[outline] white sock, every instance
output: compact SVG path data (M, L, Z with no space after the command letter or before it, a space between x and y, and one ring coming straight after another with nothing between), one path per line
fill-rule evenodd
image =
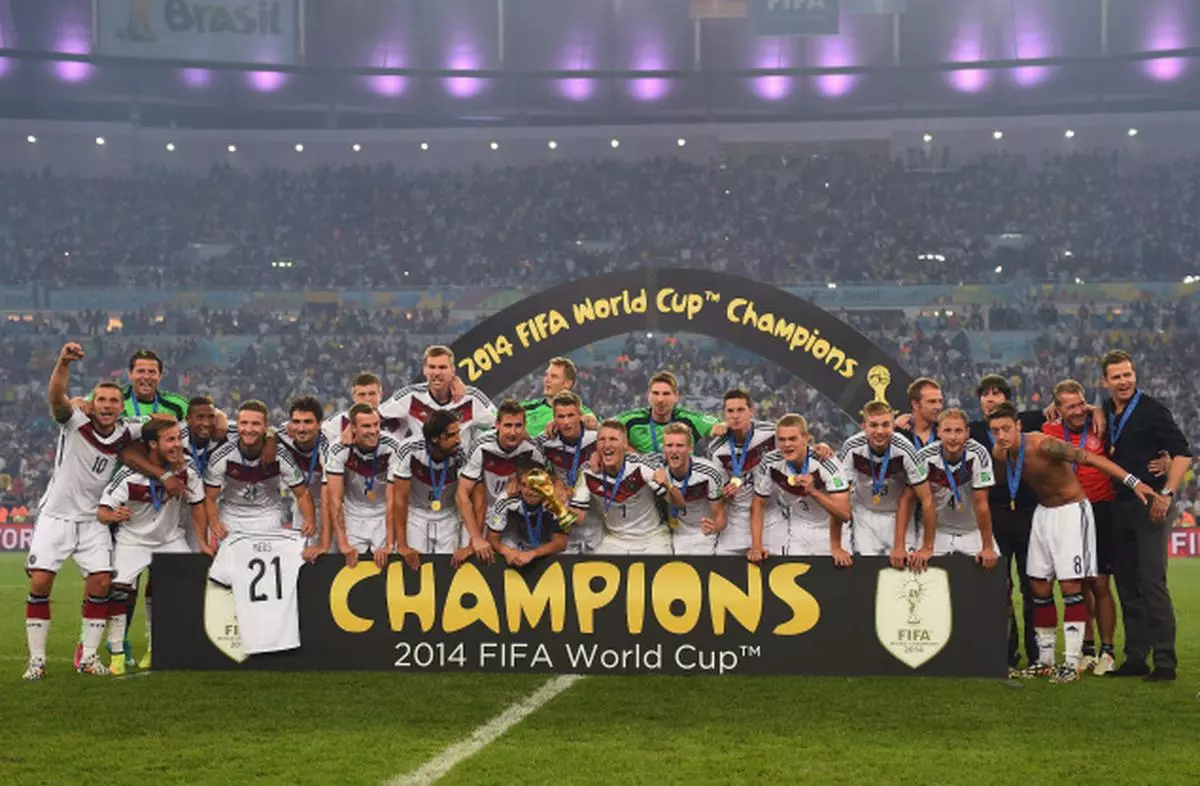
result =
M1035 628L1035 635L1038 648L1038 664L1053 666L1055 662L1056 628ZM1082 640L1080 637L1080 649Z
M108 621L108 641L110 649L113 655L124 654L124 643L127 621L123 609L121 613L109 616Z
M44 660L46 655L46 648L50 626L48 597L30 594L27 600L26 617L26 628L27 642L30 658Z
M85 601L84 610L82 645L82 658L87 658L94 655L103 639L108 620L107 615L108 598L94 598L89 596Z

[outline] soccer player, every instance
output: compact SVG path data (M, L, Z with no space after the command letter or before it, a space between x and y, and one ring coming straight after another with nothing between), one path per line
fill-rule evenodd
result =
M900 569L907 562L913 570L922 570L932 555L936 528L933 501L925 468L917 462L915 449L909 441L894 431L893 411L885 401L871 401L863 409L863 429L845 442L839 458L844 476L853 487L852 506L854 552L863 555L888 555L893 568ZM909 535L909 524L913 517L913 502L920 502L923 527L919 537ZM840 526L834 522L831 543L840 540ZM915 548L911 555L906 555L906 547Z
M241 404L237 413L237 437L222 444L211 456L205 476L206 494L206 514L210 530L219 542L232 532L250 533L279 531L282 527L284 518L281 483L290 488L301 514L303 537L312 537L316 529L314 505L300 468L289 451L280 449L272 462L264 454L269 410L262 401L248 400ZM221 564L223 551L219 546L212 568L223 576L232 572L229 566Z
M108 644L112 656L108 667L115 676L126 672L125 647L128 604L139 577L150 565L153 553L187 553L191 551L185 533L189 529L203 538L206 528L204 509L205 494L202 480L193 462L184 454L180 425L156 419L144 424L141 437L148 449L149 460L156 466L167 468L186 463L186 468L179 474L187 489L186 500L169 497L161 484L154 479L126 467L119 470L101 496L97 516L102 524L116 526L116 532L113 556L114 569L108 613ZM148 668L150 664L151 598L147 581L146 613L148 648L141 667ZM183 513L188 512L189 526L183 526Z
M328 517L331 528L337 535L340 551L345 555L348 567L355 567L360 555L371 554L378 565L383 568L394 542L390 533L394 530L389 518L393 493L389 486L392 471L400 453L400 445L388 435L381 433L381 420L377 410L368 404L358 403L349 409L354 441L350 446L337 442L329 450L325 473L328 490ZM328 548L329 535L322 537L323 550Z
M994 407L988 418L994 441L993 458L1005 462L1010 487L1024 479L1032 488L1040 503L1034 513L1027 564L1033 596L1035 632L1038 646L1038 661L1020 674L1027 677L1050 676L1055 683L1078 681L1086 614L1082 593L1082 582L1096 575L1094 514L1071 464L1090 465L1128 486L1143 504L1160 498L1150 487L1106 458L1040 433L1022 433L1018 411L1006 402ZM1054 603L1053 584L1057 579L1063 596L1064 665L1055 669L1055 648L1058 617Z
M1112 573L1115 531L1112 505L1115 495L1110 478L1094 466L1074 464L1073 469L1092 507L1095 529L1096 575L1083 581L1082 592L1087 612L1080 665L1082 671L1090 670L1097 675L1107 674L1115 668L1114 638L1116 623L1116 609L1109 578ZM1068 379L1058 383L1053 390L1054 401L1062 418L1061 422L1045 423L1041 432L1096 455L1105 455L1105 440L1093 432L1084 388L1078 381ZM1100 635L1101 649L1097 658L1093 633L1093 621Z
M545 506L541 497L524 482L530 473L540 468L527 455L519 458L516 476L516 493L500 498L493 509L493 514L488 523L488 539L494 551L502 556L510 567L523 567L538 558L562 552L568 547L568 534Z
M933 553L938 556L953 553L971 554L985 569L992 570L998 559L999 549L993 537L989 504L989 490L995 483L993 463L988 449L968 436L969 422L965 413L956 408L942 411L936 426L937 439L918 451L917 459L929 477L936 507L937 528Z
M53 475L39 505L26 567L30 582L25 615L29 658L23 679L40 681L46 674L46 647L51 617L50 597L56 575L65 559L72 558L85 576L84 620L82 650L77 671L101 676L109 673L96 653L105 629L112 568L112 539L108 528L96 518L100 497L115 468L118 454L128 443L141 438L141 424L121 420L122 396L116 384L102 381L94 388L88 413L72 404L67 395L70 364L83 358L85 353L79 343L64 344L49 381L47 395L50 411L60 429Z
M578 486L571 500L571 507L579 511L587 511L590 506L602 520L604 532L595 554L645 554L668 555L672 553L670 535L660 515L659 500L666 496L666 489L654 480L657 457L630 454L624 423L614 419L601 422L596 444L601 468L594 470L590 465L584 472L584 482Z
M647 395L650 406L627 411L618 415L614 418L625 427L628 443L637 454L660 454L662 447L661 431L666 425L673 422L683 422L693 430L693 441L698 444L701 439L709 437L717 421L714 417L682 408L677 405L680 397L677 380L670 371L659 371L651 377Z
M582 402L576 394L566 389L553 397L554 427L545 430L533 439L534 446L545 456L549 468L553 470L556 483L556 492L563 504L568 504L571 494L582 477L581 471L587 467L596 447L597 432L585 426ZM579 519L570 529L567 552L574 554L585 554L595 549L603 531L599 520L591 515Z
M465 541L462 522L455 503L460 474L467 461L462 449L458 423L455 412L440 410L430 414L422 426L422 435L410 438L400 443L396 461L391 471L392 500L391 537L385 550L389 553L394 549L414 570L418 567L421 554L454 554ZM475 496L482 497L482 488Z
M320 402L312 396L304 396L294 399L289 406L289 422L277 432L280 450L290 453L293 462L300 468L308 495L314 507L314 514L319 530L306 544L311 549L305 558L311 558L328 551L333 535L333 528L327 514L331 507L324 494L325 464L332 444L341 444L341 434L335 443L326 442L321 420L324 411ZM292 520L297 521L302 518L298 498L292 497Z
M710 555L716 554L721 533L726 529L728 504L725 497L726 475L714 460L692 456L694 446L690 427L682 423L670 423L663 430L663 450L666 466L656 468L653 476L656 484L666 489L666 498L673 553L679 555Z
M754 476L754 495L750 510L751 544L745 555L753 562L759 562L770 554L814 556L833 556L839 565L850 565L850 533L841 526L851 517L850 485L844 477L840 466L833 460L819 458L810 442L807 420L798 414L787 413L776 422L773 429L777 448L766 455Z
M351 406L361 403L367 404L378 410L381 405L382 385L379 376L370 372L362 372L353 379L351 385ZM353 440L349 432L350 424L349 409L328 417L321 426L322 435L329 446L339 442L347 444ZM389 435L398 442L406 437L407 422L404 417L381 419L381 433Z
M751 547L750 511L754 495L754 473L763 457L776 447L773 423L754 420L754 407L749 393L745 389L735 387L727 391L723 396L724 434L719 437L714 436L709 448L709 457L721 466L728 481L722 492L726 501L727 524L719 534L716 549L717 554L744 556Z
M896 430L911 442L918 451L938 438L937 424L944 405L944 397L940 386L933 378L923 376L913 381L906 390L911 412L896 418Z
M434 410L447 410L455 412L458 417L460 437L469 451L477 434L492 428L496 421L496 410L489 398L476 388L464 384L454 371L454 355L448 347L441 345L432 345L425 350L423 371L426 382L412 384L398 390L379 407L381 416L385 421L395 418L405 422L405 436L421 435L421 426Z
M563 357L555 357L550 360L543 378L543 398L524 400L521 405L525 408L527 428L530 436L535 438L554 428L555 422L553 401L561 392L573 393L577 374L575 365L570 359ZM586 428L594 431L598 424L595 414L580 402L580 408Z
M515 474L517 458L526 454L537 464L544 465L546 459L528 438L525 421L525 410L519 402L513 399L505 399L497 410L497 422L495 431L484 435L473 447L466 465L460 473L455 499L461 517L469 535L471 551L483 562L491 562L494 556L491 546L486 538L486 514L505 493ZM474 498L476 487L482 482L484 492L483 509L479 509L479 498Z

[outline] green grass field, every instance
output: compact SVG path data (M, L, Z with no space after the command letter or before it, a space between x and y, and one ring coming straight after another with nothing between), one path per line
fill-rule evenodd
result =
M954 783L1025 784L1086 780L1117 784L1192 784L1200 782L1200 670L1200 560L1175 560L1170 571L1179 624L1180 680L1170 685L1090 677L1067 687L1032 681L1015 690L996 680L700 677L590 677L581 680L445 776L445 783L660 783L669 782ZM56 589L49 676L43 683L21 683L25 654L22 554L0 554L0 602L6 610L0 632L0 734L0 783L238 783L253 780L301 784L378 784L414 770L547 681L541 676L346 674L137 674L123 678L87 678L73 673L69 661L79 622L77 573L65 570Z

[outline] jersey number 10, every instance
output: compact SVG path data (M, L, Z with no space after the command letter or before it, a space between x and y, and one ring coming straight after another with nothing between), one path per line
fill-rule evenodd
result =
M266 575L268 568L268 563L257 557L252 559L247 563L247 567L256 572L249 585L249 597L251 602L267 601L271 599L269 595L259 591L259 583ZM274 556L269 563L274 569L275 589L274 600L283 600L283 589L280 556Z

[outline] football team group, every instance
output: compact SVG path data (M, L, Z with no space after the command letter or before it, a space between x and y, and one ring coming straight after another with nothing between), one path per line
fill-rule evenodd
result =
M1174 679L1174 616L1167 590L1165 545L1173 499L1190 459L1187 443L1165 406L1138 389L1132 357L1113 350L1101 362L1108 395L1090 404L1082 384L1064 379L1047 411L1016 411L1005 378L987 375L977 385L982 420L944 406L938 381L922 376L906 390L910 411L898 416L887 401L873 400L862 409L862 430L837 447L812 439L805 416L788 413L773 423L757 421L751 392L733 387L716 417L682 408L676 377L662 370L649 379L648 406L600 419L573 392L576 368L568 358L554 358L545 370L543 398L493 403L459 379L450 349L431 345L424 353L424 381L402 387L385 400L379 376L365 372L351 380L352 407L330 416L312 396L290 401L288 422L273 428L264 402L243 400L229 418L206 396L186 398L159 389L163 364L151 350L130 359L128 386L101 381L85 400L68 396L69 369L85 352L73 342L63 347L48 386L48 405L60 427L54 476L38 509L28 568L26 680L44 678L54 577L69 557L86 577L76 669L85 674L123 674L135 664L127 634L144 572L144 614L150 618L152 593L148 569L154 552L201 552L213 558L212 578L229 571L221 559L237 539L291 531L306 561L336 549L352 567L361 558L384 564L394 555L414 568L429 554L519 566L553 554L726 555L758 562L777 556L825 557L852 571L856 555L884 556L895 569L924 570L932 556L965 552L987 571L999 564L1020 586L1024 637L1010 624L1011 675L1073 682L1083 673ZM1109 576L1115 577L1125 628L1125 664L1115 666L1116 603ZM1063 594L1064 662L1056 663L1055 581ZM98 653L103 643L112 654L107 667ZM150 667L149 643L140 667Z

